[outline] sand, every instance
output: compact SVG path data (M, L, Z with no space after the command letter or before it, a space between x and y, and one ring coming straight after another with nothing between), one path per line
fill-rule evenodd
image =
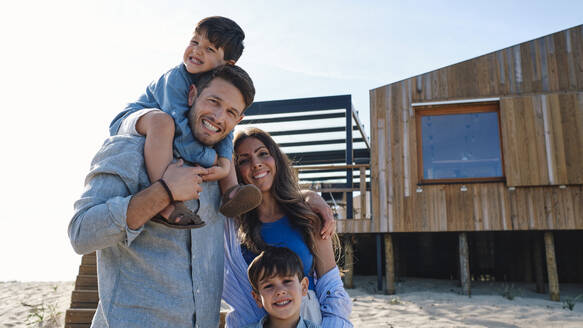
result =
M74 288L74 282L19 282L11 281L9 282L0 282L0 327L43 327L47 328L64 326L64 319L66 310L70 304L71 293Z
M463 296L455 281L426 279L406 278L396 284L397 295L385 295L376 289L376 277L365 277L359 276L354 279L355 288L348 291L353 301L352 321L355 327L537 327L583 327L583 298L575 306L573 311L563 308L567 299L583 294L583 284L561 284L561 302L548 301L548 295L534 293L534 284L515 283L507 284L499 282L474 282L472 288L472 297ZM63 327L64 314L69 305L73 282L0 282L0 327ZM43 317L42 324L37 324L41 316ZM40 316L33 316L37 312Z

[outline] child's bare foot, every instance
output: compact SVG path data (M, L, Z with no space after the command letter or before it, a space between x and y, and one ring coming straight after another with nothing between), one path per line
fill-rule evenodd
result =
M255 186L250 184L248 185L236 185L225 191L222 197L221 202L220 212L227 217L236 217L255 209L261 202L262 198L261 191Z

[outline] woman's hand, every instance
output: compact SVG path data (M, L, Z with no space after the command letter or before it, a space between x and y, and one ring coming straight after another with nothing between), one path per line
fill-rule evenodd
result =
M321 239L328 239L336 230L336 223L334 219L333 213L331 209L321 196L315 192L310 190L303 190L302 193L305 200L310 208L317 214L321 217L322 221L322 228L320 232Z

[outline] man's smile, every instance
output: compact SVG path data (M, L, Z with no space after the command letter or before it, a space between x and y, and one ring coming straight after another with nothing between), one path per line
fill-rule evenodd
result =
M215 125L211 122L205 119L202 119L202 123L205 128L215 133L220 131L221 129L217 126Z

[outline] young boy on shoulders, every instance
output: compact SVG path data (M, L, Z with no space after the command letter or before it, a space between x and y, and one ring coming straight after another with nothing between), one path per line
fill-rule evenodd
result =
M189 125L188 114L190 107L188 103L189 90L196 84L198 75L222 65L234 65L241 55L243 50L244 32L235 22L225 17L214 16L203 19L197 24L193 36L183 54L183 62L167 72L148 86L145 93L132 103L111 122L110 129L111 135L128 134L145 136L144 157L149 178L152 183L161 179L167 167L174 158L173 145L183 160L208 168L207 173L203 178L206 182L218 180L223 194L220 211L226 216L231 217L240 215L256 207L261 201L261 194L255 186L239 186L232 163L233 135L227 131L227 124L237 124L243 118L243 114L234 109L229 111L227 117L205 116L200 127ZM204 226L204 222L181 202L175 202L160 213L163 217L153 220L176 228L195 228ZM225 135L224 139L212 147L195 138L197 134L216 135ZM220 101L216 99L208 99L209 102Z
M248 277L252 287L252 294L259 307L266 309L267 315L259 322L248 326L245 328L316 328L321 327L305 319L300 316L302 297L307 295L308 289L308 279L304 275L301 260L294 252L284 247L269 247L253 260L248 268Z

